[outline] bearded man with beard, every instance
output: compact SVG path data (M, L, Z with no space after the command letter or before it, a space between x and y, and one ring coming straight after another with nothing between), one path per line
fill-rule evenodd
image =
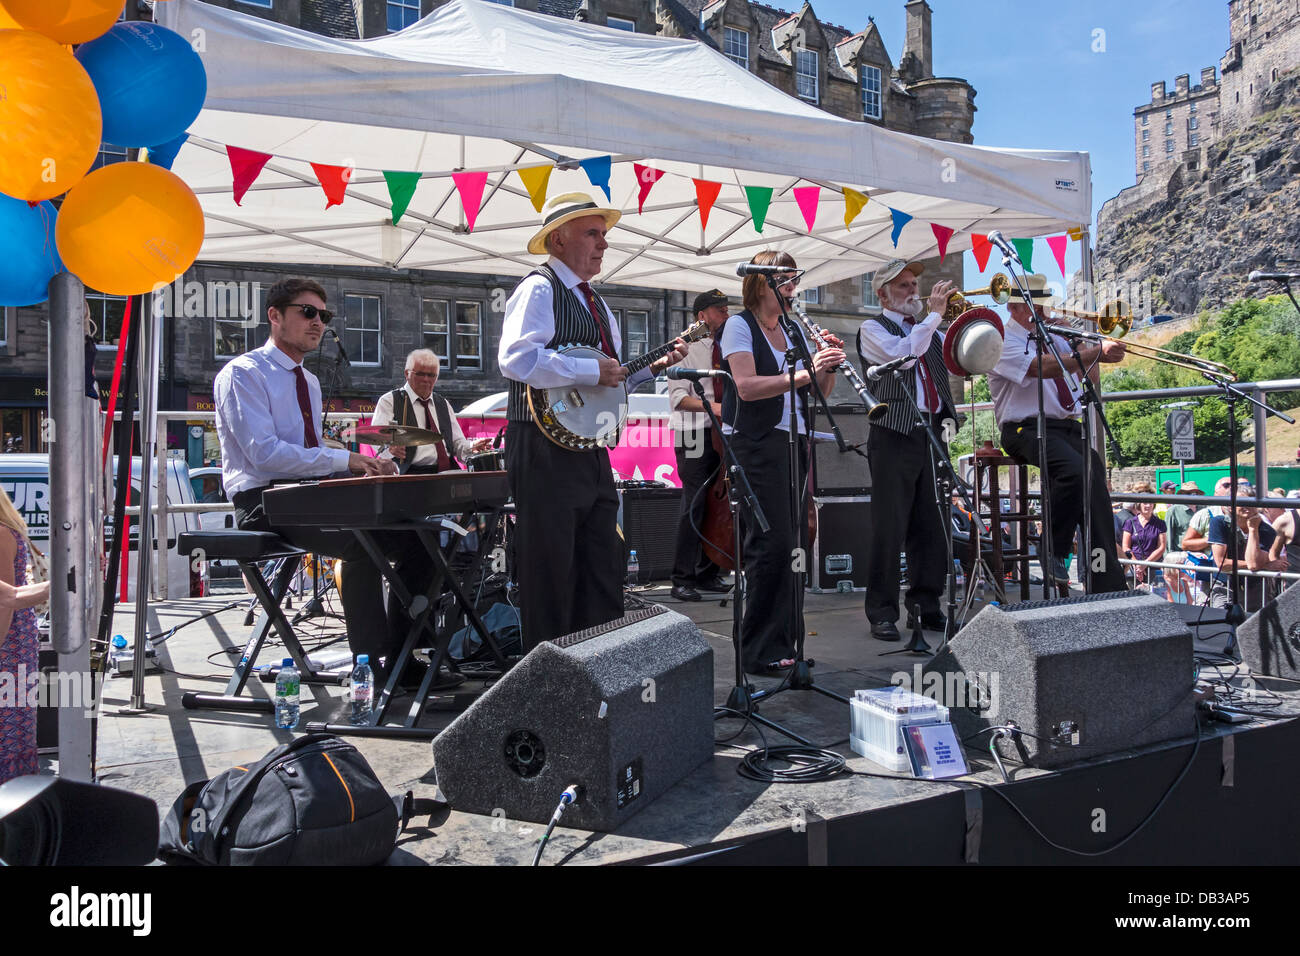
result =
M918 277L923 271L923 265L894 259L873 274L872 285L882 304L882 314L863 321L856 340L865 377L868 367L908 356L918 358L911 368L879 380L872 391L889 409L869 430L867 445L872 474L871 533L867 548L866 614L872 636L885 641L899 641L900 551L906 549L909 584L905 602L909 612L907 627L910 632L918 621L925 629L943 631L946 623L939 607L948 569L944 524L950 520L948 501L938 502L930 445L923 429L928 427L943 442L942 422L956 415L943 358L943 334L938 328L954 283L938 281L924 304L919 295ZM918 423L909 395L915 398L925 424Z

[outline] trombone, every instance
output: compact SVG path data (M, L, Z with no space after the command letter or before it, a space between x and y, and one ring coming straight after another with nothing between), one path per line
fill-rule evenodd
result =
M1165 363L1198 372L1224 376L1236 382L1237 376L1229 367L1221 363L1188 354L1135 342L1124 342L1125 348L1138 357ZM1097 332L1086 331L1073 327L1047 324L1048 331L1068 338L1073 337L1096 341L1122 341L1123 334L1114 336ZM1073 312L1066 310L1055 310L1065 314L1097 322L1099 328L1103 327L1103 321L1096 318L1097 314ZM1118 303L1122 306L1121 300L1108 304L1107 309ZM1124 327L1123 331L1127 332L1129 327ZM1131 314L1127 318L1131 321Z
M1117 298L1105 304L1100 311L1093 313L1057 308L1052 310L1065 317L1083 320L1097 325L1098 333L1121 340L1131 330L1134 319L1132 312L1124 300Z

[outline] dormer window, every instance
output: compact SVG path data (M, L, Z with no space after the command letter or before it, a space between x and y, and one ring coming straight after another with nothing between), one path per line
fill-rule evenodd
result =
M814 102L818 102L818 55L815 51L803 50L795 50L794 55L794 61L796 77L796 89L799 97Z
M862 65L860 69L862 106L864 119L870 119L879 120L882 115L882 77L881 70L877 67Z

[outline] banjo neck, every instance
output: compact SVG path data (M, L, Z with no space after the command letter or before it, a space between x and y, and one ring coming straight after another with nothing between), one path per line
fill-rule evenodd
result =
M647 367L673 350L676 339L672 339L624 364L630 376ZM679 337L689 344L708 334L706 323L696 322Z

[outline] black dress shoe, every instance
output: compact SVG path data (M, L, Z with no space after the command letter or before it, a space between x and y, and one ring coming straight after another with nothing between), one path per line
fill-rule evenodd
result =
M699 602L702 598L696 589L688 586L680 586L674 585L670 590L671 596L679 601L688 602Z
M720 578L716 577L703 582L697 583L696 588L697 591L709 593L727 593L732 589L732 585L725 582Z
M872 622L870 626L871 635L879 640L888 641L898 641L902 639L895 623L887 621L885 622Z
M945 631L947 622L943 614L938 612L922 614L920 618L921 629L935 631ZM915 629L917 621L916 615L914 611L909 610L907 621L907 630L911 631Z

